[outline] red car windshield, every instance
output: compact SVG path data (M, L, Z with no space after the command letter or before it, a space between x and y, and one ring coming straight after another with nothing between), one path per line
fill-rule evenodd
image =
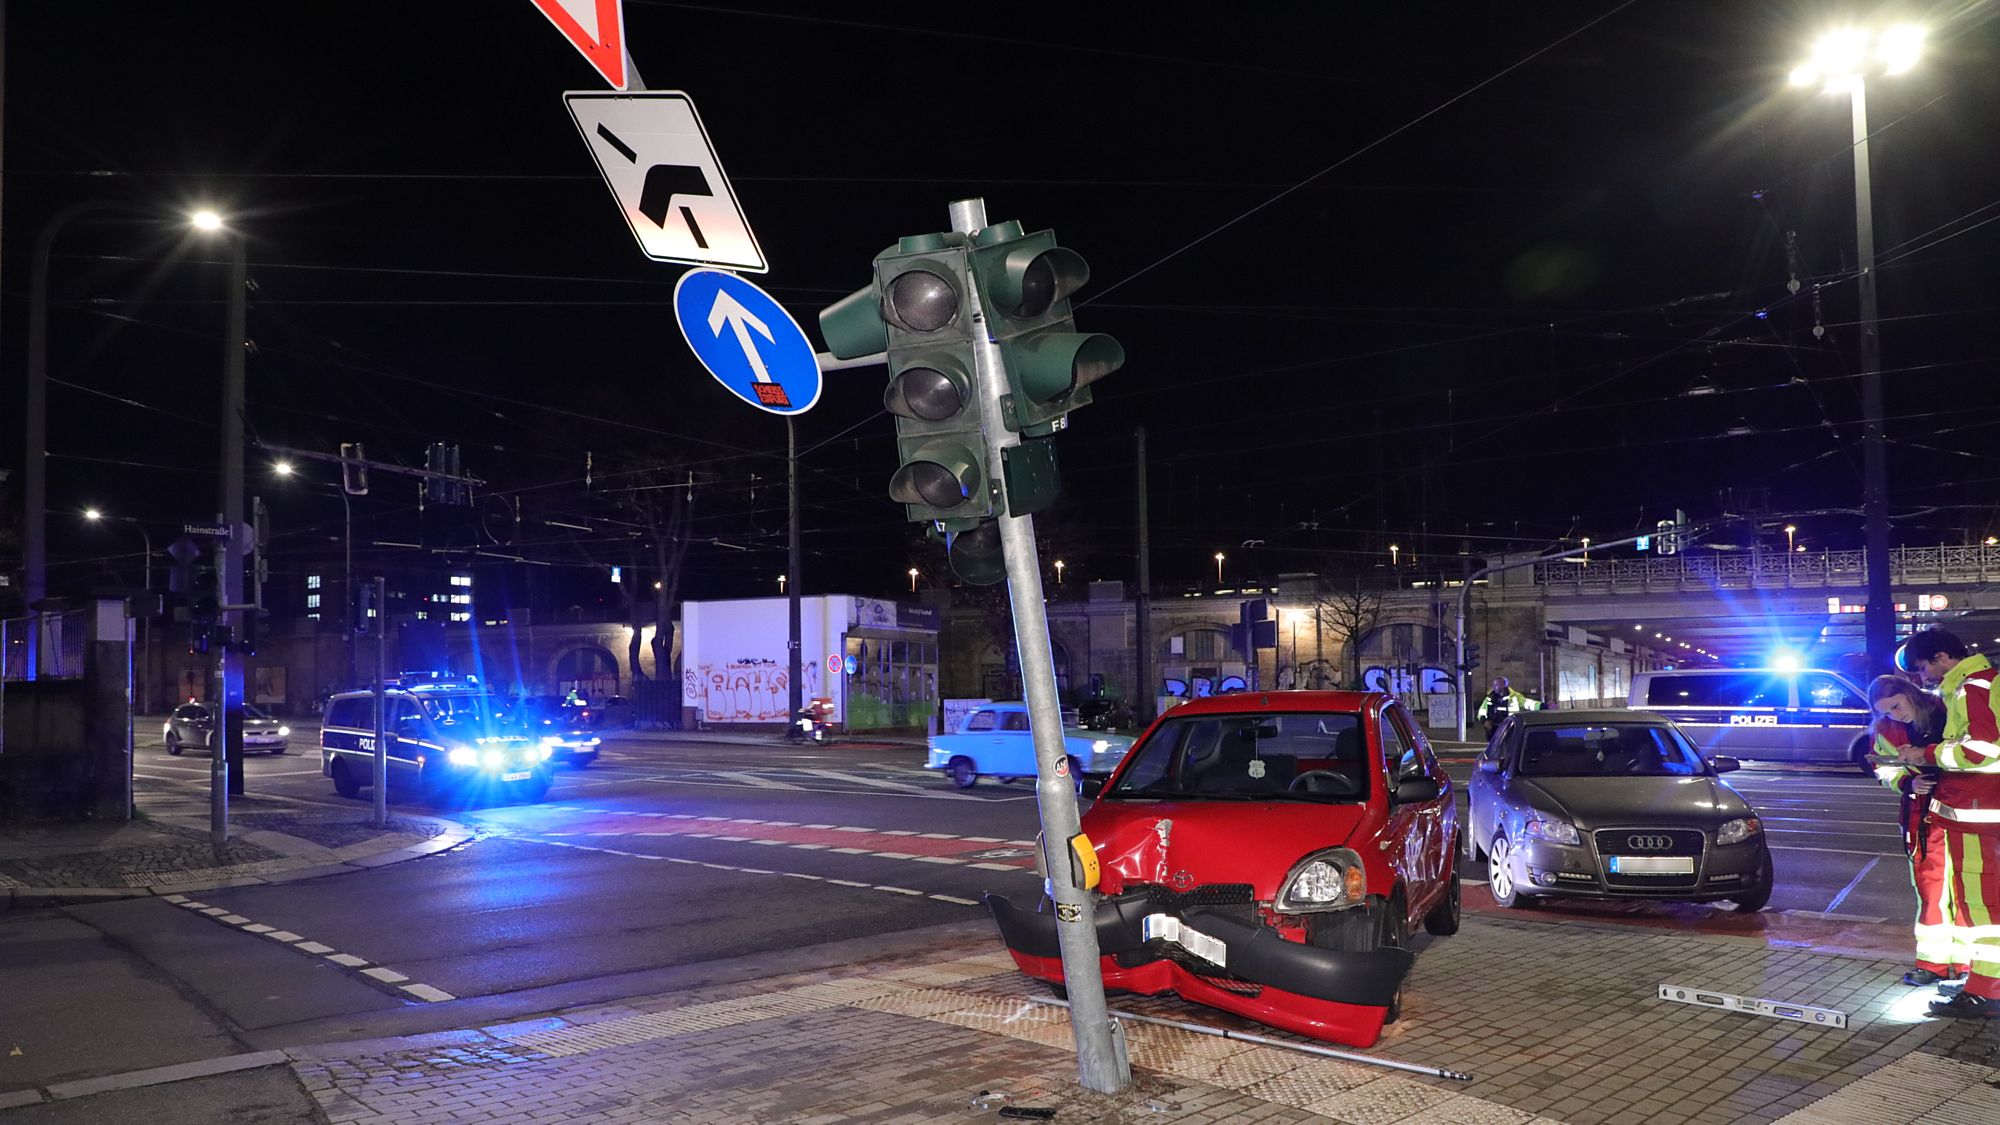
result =
M1352 712L1260 713L1250 714L1205 714L1166 718L1145 741L1133 748L1117 781L1099 796L1103 799L1283 800L1351 802L1366 799L1370 773L1361 715Z

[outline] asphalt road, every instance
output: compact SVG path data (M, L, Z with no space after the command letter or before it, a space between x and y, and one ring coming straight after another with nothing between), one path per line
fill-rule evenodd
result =
M49 1078L213 1055L223 1039L247 1049L437 1030L697 985L921 947L931 926L991 930L978 896L989 889L1028 899L1039 893L1031 842L1039 828L1032 787L984 782L964 792L921 767L918 747L783 747L612 735L594 767L562 770L545 802L444 811L481 829L479 840L451 852L374 870L295 883L202 891L199 901L228 911L229 925L158 899L131 899L11 920L0 935L38 963L30 1010L57 1010L82 987L111 1022L50 1069ZM1865 778L1829 771L1741 772L1730 779L1766 817L1780 884L1769 910L1894 919L1906 916L1911 899L1889 794ZM318 773L313 729L295 729L293 754L252 757L245 766L253 793L365 809L365 801L342 801ZM153 727L137 751L140 785L206 784L208 761L196 755L166 756ZM305 939L297 943L263 940L244 920Z

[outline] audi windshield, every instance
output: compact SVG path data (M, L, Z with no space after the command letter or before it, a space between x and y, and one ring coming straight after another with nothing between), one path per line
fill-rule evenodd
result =
M1100 795L1100 799L1157 799L1355 801L1367 797L1369 773L1364 755L1367 744L1360 714L1348 712L1258 714L1211 714L1165 719L1145 742L1135 748L1116 782Z
M1529 777L1646 776L1697 776L1711 772L1694 747L1675 728L1659 725L1592 724L1588 725L1528 728L1520 748L1518 774Z

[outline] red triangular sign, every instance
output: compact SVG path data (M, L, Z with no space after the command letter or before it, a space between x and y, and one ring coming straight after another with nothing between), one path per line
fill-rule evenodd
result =
M613 87L622 90L628 86L621 0L529 0L533 5L571 42Z

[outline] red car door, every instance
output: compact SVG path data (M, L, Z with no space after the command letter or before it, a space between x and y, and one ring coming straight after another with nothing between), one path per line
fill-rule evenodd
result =
M1448 799L1400 802L1394 794L1402 781L1435 777L1436 760L1425 751L1407 714L1398 704L1384 704L1379 717L1386 777L1390 787L1390 811L1386 831L1392 863L1405 890L1406 900L1412 918L1421 916L1433 904L1448 864L1445 809L1449 808Z

